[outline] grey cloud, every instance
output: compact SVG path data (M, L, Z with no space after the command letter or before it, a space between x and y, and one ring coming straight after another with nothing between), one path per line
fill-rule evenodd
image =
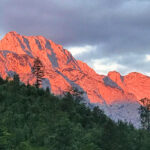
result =
M27 34L38 34L36 33L42 34L54 40L66 45L71 45L91 43L91 44L103 39L105 35L105 32L101 34L102 30L104 29L105 23L107 19L103 21L108 12L108 16L114 9L117 9L117 6L122 4L122 0L113 0L113 4L111 0L95 0L95 3L88 0L86 2L67 0L62 1L58 0L44 0L46 1L34 0L30 1L30 0L23 1L17 0L9 0L5 2L6 9L3 10L5 18L4 20L5 24L4 27L5 31L12 30L16 30L19 32Z
M120 65L121 64L124 65L132 71L129 72L133 71L140 72L144 72L142 71L146 72L150 72L150 68L148 60L147 62L146 59L145 55L141 55L143 54L139 55L134 54L132 55L127 56L129 55L127 55L123 57L124 58L117 61Z
M22 1L18 0L2 0L1 4L0 15L3 23L0 23L0 27L3 32L7 32L11 30L14 30L22 34L29 35L43 35L48 38L66 47L92 45L98 48L88 53L82 54L76 57L87 62L93 59L109 58L112 60L114 57L118 63L134 68L138 68L144 66L143 70L149 69L147 63L140 61L138 63L138 59L144 59L145 54L149 54L150 44L150 21L149 17L150 11L150 2L147 0L139 1L141 0L88 0L84 1L78 0L63 0L63 2L60 0L26 0ZM122 62L116 58L122 55ZM133 61L133 55L135 55L135 61ZM125 58L127 54L128 58Z

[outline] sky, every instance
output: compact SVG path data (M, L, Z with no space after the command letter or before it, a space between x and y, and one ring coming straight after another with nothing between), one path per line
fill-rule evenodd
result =
M77 0L7 0L1 0L0 7L0 16L1 20L0 25L0 40L8 31L15 31L24 35L42 35L49 39L50 39L59 44L63 45L63 47L69 50L75 58L84 61L98 73L101 74L106 74L110 71L117 71L124 75L128 74L130 72L140 72L150 76L150 0L83 0L85 1Z

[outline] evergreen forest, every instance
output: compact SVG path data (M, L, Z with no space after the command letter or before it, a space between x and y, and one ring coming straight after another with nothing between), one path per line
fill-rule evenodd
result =
M150 134L147 130L134 128L131 124L120 122L122 121L115 122L108 118L104 113L104 112L97 107L91 109L86 106L81 102L82 100L78 97L73 96L69 93L66 93L64 97L59 97L54 95L50 93L48 89L44 91L43 89L37 88L33 86L24 84L19 81L19 77L15 76L14 80L10 81L8 79L4 80L0 77L0 150L150 150Z

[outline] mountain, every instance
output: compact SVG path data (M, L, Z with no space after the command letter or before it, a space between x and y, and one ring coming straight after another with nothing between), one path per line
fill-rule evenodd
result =
M49 40L42 36L23 36L15 32L8 32L0 42L0 74L4 79L8 76L12 77L15 73L19 74L21 81L27 84L27 83L34 84L35 82L35 78L32 73L32 69L34 58L39 57L43 64L45 69L45 75L42 81L43 88L50 88L51 92L57 95L61 95L65 92L69 91L73 88L77 88L79 90L84 92L83 97L88 103L92 103L92 105L97 105L104 110L106 114L115 120L119 119L129 121L127 122L132 122L135 126L139 126L139 119L138 108L140 104L139 100L145 97L150 98L150 77L144 75L139 73L134 72L129 74L125 76L120 75L120 73L113 71L114 72L109 72L107 76L97 74L96 72L85 63L79 60L77 60L72 56L70 52L65 49L60 45L53 42L54 41Z

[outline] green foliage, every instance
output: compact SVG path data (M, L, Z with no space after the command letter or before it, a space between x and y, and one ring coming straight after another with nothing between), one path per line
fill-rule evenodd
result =
M16 73L13 77L13 80L16 85L19 85L20 81L19 75L17 74Z
M9 143L9 141L11 136L10 133L8 133L6 129L3 127L4 128L0 127L0 150L4 150L9 148L10 141Z
M5 83L5 82L0 75L0 85Z
M141 120L142 127L150 132L150 99L146 98L144 98L140 100L142 104L139 109Z
M19 77L17 76L10 82L0 79L0 150L150 150L150 134L144 130L139 130L135 129L132 125L129 125L120 121L116 123L110 119L105 115L103 111L96 107L92 110L88 108L77 99L78 97L73 96L68 92L65 97L59 98L42 89L33 87L33 86L21 84L19 82Z

